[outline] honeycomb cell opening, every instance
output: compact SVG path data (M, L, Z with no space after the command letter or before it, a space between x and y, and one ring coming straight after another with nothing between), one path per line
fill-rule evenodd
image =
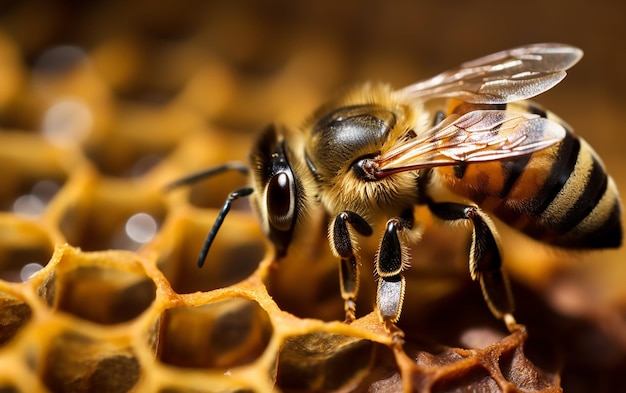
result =
M46 353L42 358L43 380L46 386L52 391L103 392L128 392L138 383L142 373L141 367L138 359L128 346L114 344L79 333L70 331L66 331L52 338Z
M0 291L0 347L11 340L19 331L31 319L32 313L32 309L28 304L16 297L4 292Z
M111 180L103 180L90 194L90 198L79 201L66 209L59 224L62 233L69 243L86 251L93 251L111 249L116 249L136 251L153 237L146 237L145 233L157 234L167 211L162 200L141 190L142 185L131 182ZM129 230L132 221L138 215L148 217L150 221L144 221L144 225L137 229L144 234L135 238Z
M12 212L20 216L37 217L43 213L46 207L56 194L65 184L69 176L66 169L70 164L68 160L69 155L61 150L57 150L36 136L20 137L10 137L5 139L0 147L0 167L6 169L0 172L0 211Z
M3 133L2 143L0 145L0 168L4 168L0 173L0 211L11 212L19 216L38 217L43 213L48 204L64 186L70 175L68 168L75 166L79 157L76 152L58 148L51 144L39 135L12 133L12 132Z
M154 283L143 274L105 267L93 266L76 266L57 273L55 281L52 285L56 293L56 308L79 318L106 325L122 323L132 320L149 308L156 296L156 288Z
M145 175L160 164L171 151L167 148L154 147L153 149L142 149L138 148L127 151L122 156L119 151L119 140L115 141L108 140L88 143L85 148L85 154L87 158L91 160L101 173L108 176L119 178L138 178ZM109 155L114 155L117 160L111 160Z
M38 174L17 174L19 181L11 181L4 176L0 176L0 181L3 185L0 195L0 210L5 211L11 211L19 215L36 216L43 212L44 208L54 196L58 190L60 190L67 179L63 174L46 173ZM21 168L15 168L19 172ZM28 202L33 205L29 207ZM32 208L37 207L37 209Z
M35 223L28 220L24 220L13 217L2 216L0 219L0 253L0 279L11 282L23 282L28 280L30 276L47 264L53 253L53 247L52 240L47 232Z
M52 254L52 247L49 245L41 245L34 248L11 247L3 249L0 258L0 279L10 282L25 282L34 274L43 268Z
M239 298L232 298L199 306L173 308L165 310L161 317L160 337L156 356L161 362L174 366L188 368L211 368L226 369L248 364L255 361L265 350L272 336L273 329L268 315L256 301Z
M194 206L200 208L209 208L220 209L224 203L228 196L228 192L233 191L244 186L246 181L242 181L242 175L235 173L221 175L217 177L205 179L192 185L189 191L189 203ZM251 211L250 201L246 198L243 198L232 201L231 208L232 211ZM214 192L219 189L221 192Z
M289 312L301 318L313 318L328 321L336 321L345 319L344 301L341 296L339 270L339 260L331 253L325 227L321 224L308 232L303 240L289 247L286 257L277 261L275 269L270 269L264 278L265 284L270 295L282 310ZM367 252L359 256L361 261L360 276L360 287L356 304L358 317L365 315L372 311L372 306L375 300L375 278L372 273L373 265Z
M157 32L157 35L164 34L170 38L163 40L146 39L138 34L132 37L117 37L102 44L93 57L94 64L102 78L108 83L111 90L117 100L128 103L159 107L166 106L176 99L188 81L189 75L194 67L187 63L182 63L180 58L187 59L189 49L184 49L172 44L169 40L176 41L180 38L180 32L175 33L169 32ZM190 27L187 23L188 18L181 15L177 8L168 7L168 22L182 23L182 28L186 29ZM196 7L180 7L191 12L196 12Z
M184 190L188 203L199 208L207 208L220 209L231 191L250 185L250 174L241 173L248 170L246 157L249 153L250 139L248 135L231 132L226 135L218 129L209 129L202 133L194 133L185 138L171 155L168 162L176 167L181 171L177 177L171 178L169 182L175 182L180 179L192 177L194 179L176 189ZM231 211L251 211L251 206L248 197L233 201ZM207 175L206 172L218 168L223 168Z
M258 223L252 215L236 212L231 212L220 229L201 269L198 268L197 261L204 241L215 219L215 214L198 214L191 218L185 218L176 224L172 229L176 237L175 242L168 252L162 252L158 262L158 266L177 293L186 294L201 291L208 291L229 286L239 282L251 276L257 268L265 253L265 248Z
M490 375L487 369L480 366L475 366L465 369L459 370L455 375L451 375L447 378L443 378L439 379L433 384L432 389L433 392L452 392L463 391L469 389L478 389L481 391L501 391L496 381Z
M390 383L395 386L396 392L402 389L398 378L399 372L392 352L384 345L368 340L355 337L319 331L299 336L288 337L283 343L279 353L277 375L277 386L284 392L323 391L342 391L348 388L352 391L366 390L370 386L377 383L389 387Z

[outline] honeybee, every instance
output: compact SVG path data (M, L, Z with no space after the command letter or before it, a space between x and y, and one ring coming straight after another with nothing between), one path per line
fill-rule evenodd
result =
M382 322L392 331L401 314L406 284L403 272L408 266L409 247L420 240L420 226L414 221L414 206L426 205L433 215L444 221L469 222L472 230L469 264L472 279L478 281L489 309L511 332L518 326L513 315L514 303L502 264L499 238L490 214L531 237L554 246L569 249L593 249L619 247L622 238L621 211L617 189L596 153L557 116L526 100L550 89L564 78L568 69L581 59L583 51L569 45L544 43L519 47L483 57L423 81L397 90L383 84L368 84L347 93L321 107L297 130L272 124L261 133L250 154L251 186L231 192L205 242L197 263L201 266L233 200L250 195L264 230L274 246L276 261L286 256L295 236L306 236L305 215L317 208L327 213L329 246L339 261L339 281L347 322L354 320L359 281L358 238L372 236L375 221L386 221L374 263L378 279L376 308ZM175 182L175 186L231 169L248 172L246 164L230 163Z

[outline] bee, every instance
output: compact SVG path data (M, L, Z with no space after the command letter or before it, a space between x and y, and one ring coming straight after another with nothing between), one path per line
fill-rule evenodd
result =
M390 332L400 318L406 285L403 272L409 265L409 248L420 240L420 226L414 217L414 207L423 204L442 221L469 223L472 231L469 261L471 278L479 283L489 310L513 332L518 326L513 315L514 301L502 264L500 240L491 216L541 242L564 249L598 249L619 247L622 241L621 212L617 189L598 156L586 142L572 133L567 124L529 99L554 87L583 55L580 49L562 44L542 43L506 50L471 61L429 79L396 90L384 84L368 84L346 93L323 106L298 129L272 124L261 133L250 154L248 165L231 163L176 181L175 186L231 169L251 174L251 185L230 193L200 252L198 263L201 267L233 200L250 195L264 230L274 246L276 261L286 256L295 237L307 236L307 213L322 208L328 218L329 246L339 262L339 281L347 323L354 320L359 281L358 239L373 235L375 222L385 222L374 263L377 279L376 311Z

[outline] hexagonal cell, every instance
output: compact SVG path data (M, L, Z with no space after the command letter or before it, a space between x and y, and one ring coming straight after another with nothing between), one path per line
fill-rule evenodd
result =
M215 220L215 213L208 213L202 212L193 217L180 220L167 229L168 241L173 242L170 247L163 248L159 257L158 266L167 278L175 291L182 294L200 291L207 291L232 285L249 277L257 268L265 253L265 248L262 239L262 234L257 221L252 215L232 211L222 226L208 254L202 269L198 269L197 260L206 236Z
M0 346L11 340L30 319L32 315L32 311L29 305L20 299L7 293L0 291Z
M27 280L34 273L47 264L53 252L53 242L49 233L35 222L13 216L0 215L0 252L0 280L15 282L22 282Z
M93 134L86 142L84 146L84 152L87 158L97 167L99 172L109 176L121 178L139 178L155 168L172 153L189 132L198 130L199 124L198 119L193 113L178 105L157 105L125 103L117 108L110 129L98 134Z
M58 309L97 323L106 324L114 324L128 321L138 316L149 307L155 297L155 284L146 277L123 271L103 268L95 267L80 267L65 274L58 280L63 280L62 286L59 290Z
M83 319L102 324L114 324L128 321L138 316L151 305L156 295L156 286L141 270L133 271L121 267L106 266L106 256L117 262L133 262L121 260L118 253L111 252L103 255L89 255L83 254L79 257L73 254L63 257L52 277L44 281L40 293L46 293L48 303L52 303L56 309L66 312Z
M371 386L385 387L387 391L398 391L402 390L399 372L394 359L393 353L385 346L365 339L320 331L287 338L282 345L279 353L277 375L277 386L284 392L325 391L365 391Z
M0 137L0 167L11 169L0 171L0 211L10 211L23 216L39 216L44 210L47 204L62 187L69 176L68 169L72 163L71 154L56 148L46 142L43 138L33 135L3 133Z
M493 392L500 391L499 387L496 381L490 376L488 371L484 368L479 366L474 366L463 369L460 368L456 374L447 376L437 380L432 387L432 391L438 393L448 393L464 391L478 391ZM415 384L419 383L416 379ZM420 375L417 378L424 377Z
M256 301L239 298L233 298L196 307L182 307L167 309L162 315L160 337L157 355L162 362L179 367L192 368L216 368L225 369L248 364L254 361L265 351L273 332L269 317Z
M547 390L555 386L558 386L559 380L553 376L546 373L539 369L528 359L524 353L524 345L520 345L512 348L502 353L499 359L499 370L507 381L516 386L522 388L532 387L533 389L538 391Z
M138 381L142 372L139 361L132 350L128 347L75 332L67 331L51 339L47 352L43 357L41 368L45 385L53 391L92 392L128 392Z
M228 173L222 174L218 176L214 176L197 182L190 187L189 196L189 202L196 207L207 208L221 208L229 193L237 189L245 186L245 178L240 174L233 170ZM231 206L231 210L235 211L239 210L244 211L250 211L251 208L248 199L244 198L233 201Z
M181 45L172 45L170 39L150 39L138 34L133 36L120 35L104 42L96 50L93 56L94 63L99 72L106 81L115 95L123 101L138 102L154 105L163 105L175 98L186 83L190 74L197 65L196 61L188 61L196 58L194 53L188 53L194 48ZM171 20L181 24L183 29L189 28L190 18L184 16L187 7L170 7ZM172 34L166 31L166 35Z
M107 135L106 140L99 140L90 142L85 148L85 154L97 167L100 172L109 176L129 178L136 178L145 174L158 165L167 155L173 148L167 144L163 146L148 146L144 141L122 140L130 137L121 131L120 137L114 137ZM146 129L153 129L149 124ZM145 128L140 130L144 132Z
M137 250L157 233L166 213L162 195L157 191L145 189L146 185L135 182L111 179L102 179L93 183L86 184L78 200L68 206L60 220L59 227L69 243L87 251L114 249Z
M339 271L339 259L332 254L329 244L325 221L311 223L307 227L306 233L294 237L285 257L278 262L275 269L270 269L264 279L269 293L282 310L287 311L301 318L314 318L329 321L343 320L345 317L344 302L341 297ZM372 306L375 301L376 282L373 274L375 254L375 246L380 238L376 236L358 238L359 251L360 277L357 305L357 316L362 316L372 311Z
M241 172L241 167L247 168L247 159L251 138L243 134L222 132L218 129L210 129L203 133L196 133L183 140L179 146L170 156L168 162L179 170L180 176L170 179L168 184L203 173L205 175L190 179L187 183L176 188L172 192L184 191L188 201L191 205L202 208L213 208L220 209L231 191L249 185L249 176ZM250 205L246 198L233 201L232 210L251 211ZM227 165L230 169L214 172L207 177L206 172Z
M310 252L310 245L290 248L286 257L278 262L275 269L270 269L265 277L265 284L270 295L281 309L301 318L313 318L328 321L336 321L345 319L344 301L341 297L338 262L336 258L330 254L330 250L326 243L320 242L314 252ZM361 316L371 311L373 302L371 286L374 281L369 275L369 269L361 268L360 286L357 304L357 315ZM313 233L308 233L307 240L314 238Z

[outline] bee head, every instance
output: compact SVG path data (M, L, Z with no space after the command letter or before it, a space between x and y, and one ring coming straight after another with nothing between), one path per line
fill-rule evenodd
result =
M296 176L288 158L285 143L285 129L276 125L272 124L263 131L254 145L250 155L250 163L253 173L254 186L257 191L253 197L253 203L260 217L265 231L276 248L276 257L280 258L284 256L291 241L298 217L302 209L304 194L300 181Z

